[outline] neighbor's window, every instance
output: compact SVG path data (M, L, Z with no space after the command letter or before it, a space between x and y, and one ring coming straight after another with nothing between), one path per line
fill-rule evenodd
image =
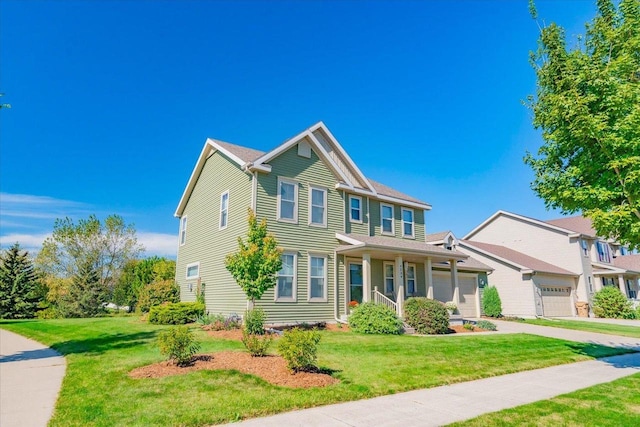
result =
M197 279L199 276L199 269L200 265L199 262L195 262L197 263L192 263L187 265L186 268L186 279Z
M229 192L227 191L221 195L220 208L220 223L219 228L222 229L227 228L228 212Z
M584 257L585 256L589 256L588 242L587 241L583 239L582 241L581 239L581 245Z
M402 221L403 237L407 237L414 238L414 212L410 209L402 208Z
M312 300L326 300L326 257L322 256L309 256L309 299Z
M609 246L607 243L598 241L596 244L597 248L598 256L599 261L604 262L610 263L611 261L610 255Z
M350 204L350 221L360 223L362 222L362 198L357 196L349 196Z
M416 266L413 264L408 264L407 269L406 276L406 291L407 295L413 295L417 292L416 281Z
M393 215L393 206L389 205L381 204L381 222L382 234L394 234Z
M187 219L187 216L183 216L181 220L180 233L180 245L184 245L186 242Z
M309 223L312 225L323 226L327 226L327 190L325 189L314 187L310 187L310 192Z
M296 254L286 253L281 255L282 265L282 269L278 272L277 277L276 300L288 299L295 300L295 290Z
M298 190L298 186L296 182L279 179L278 182L278 219L291 222L297 222L297 212Z
M394 294L394 263L384 263L384 281L385 285L384 294Z

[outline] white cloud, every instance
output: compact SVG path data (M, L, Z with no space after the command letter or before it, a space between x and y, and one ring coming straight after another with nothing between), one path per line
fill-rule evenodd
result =
M12 246L14 243L18 242L22 248L27 250L31 252L35 252L39 251L45 239L51 235L49 234L28 234L15 233L11 234L0 236L0 247L5 248Z
M178 235L148 232L137 232L138 242L145 246L146 251L145 252L147 256L155 255L162 256L167 256L175 258L177 253L178 240L177 236Z
M21 205L38 205L61 206L70 206L85 207L89 205L84 203L61 199L58 199L47 196L28 195L24 194L0 193L0 202L4 205L8 204Z

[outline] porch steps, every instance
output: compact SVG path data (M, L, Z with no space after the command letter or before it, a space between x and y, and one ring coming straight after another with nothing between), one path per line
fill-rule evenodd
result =
M463 316L460 314L452 314L451 313L449 322L450 326L459 325L463 325Z

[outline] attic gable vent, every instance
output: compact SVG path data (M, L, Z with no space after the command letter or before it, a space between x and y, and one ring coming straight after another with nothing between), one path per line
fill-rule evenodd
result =
M307 158L311 158L311 147L309 143L307 141L303 140L298 143L298 155L301 157Z

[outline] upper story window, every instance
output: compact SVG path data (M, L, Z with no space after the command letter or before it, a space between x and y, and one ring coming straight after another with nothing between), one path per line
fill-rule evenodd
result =
M283 253L281 257L282 263L282 267L277 276L277 282L275 298L277 300L286 300L295 301L296 297L295 285L296 283L296 255L292 253Z
M181 246L185 244L186 242L187 221L187 216L183 216L181 219L180 228L180 244Z
M407 264L406 277L406 295L413 295L417 293L416 278L416 268L415 264Z
M318 226L327 227L327 190L322 188L314 187L310 186L309 209L309 224Z
M403 237L414 238L414 212L410 209L402 208L402 221Z
M598 241L596 243L598 255L598 259L601 263L602 262L610 263L611 261L610 253L608 244L604 242Z
M628 253L629 253L627 248L623 246L621 246L620 249L620 255L623 256L628 255Z
M199 271L200 263L197 262L193 263L187 264L186 269L186 279L197 279L199 276Z
M394 222L393 211L394 209L392 205L381 204L381 230L382 234L387 234L394 235Z
M220 214L219 229L223 229L227 227L228 215L229 191L228 190L221 195L220 204Z
M395 289L394 284L394 264L385 262L384 265L384 282L385 286L384 291L385 294L394 294Z
M349 196L350 216L350 222L362 223L362 198L358 196Z
M278 209L278 220L289 222L297 223L298 215L298 186L296 182L278 178Z
M589 252L588 243L586 240L582 239L581 242L582 251L584 256L589 256Z
M326 256L319 256L309 255L309 301L326 301L327 297L327 276L326 272L327 260Z

